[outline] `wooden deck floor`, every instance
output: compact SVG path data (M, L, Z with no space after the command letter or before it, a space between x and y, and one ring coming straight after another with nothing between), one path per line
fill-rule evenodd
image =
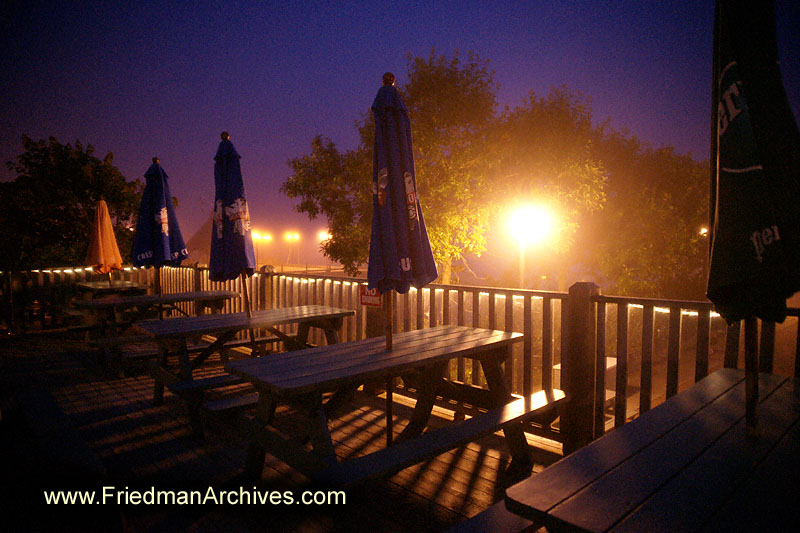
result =
M192 436L183 402L167 393L163 407L152 406L152 379L141 373L113 380L103 376L82 342L51 336L1 341L0 348L0 408L4 416L0 425L3 479L24 480L31 486L47 486L49 473L59 465L47 463L49 455L27 445L28 428L15 422L14 390L38 384L48 391L79 435L102 462L108 473L106 481L119 490L206 490L210 488L251 491L255 485L239 481L245 455L243 443L223 430L211 430L205 439ZM502 498L504 481L501 473L509 457L499 436L490 436L388 477L346 491L346 506L269 505L169 506L133 505L71 508L67 530L100 529L134 531L443 531L480 512ZM364 454L385 445L383 399L362 393L329 424L339 455ZM308 480L276 459L267 458L261 479L255 486L260 490L295 490L298 496ZM532 437L536 472L560 458L560 444ZM395 404L395 432L399 432L406 424L412 400ZM55 512L51 505L38 514L25 512L21 515L32 529ZM284 424L295 423L289 411L282 413ZM451 413L439 409L442 424ZM23 507L32 502L17 502Z

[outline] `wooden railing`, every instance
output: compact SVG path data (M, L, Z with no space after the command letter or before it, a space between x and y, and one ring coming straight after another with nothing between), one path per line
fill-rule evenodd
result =
M514 347L511 359L504 365L507 378L514 393L527 394L554 386L564 389L570 398L569 407L560 421L560 438L569 452L649 409L721 367L743 367L743 349L739 323L729 328L708 302L604 296L593 283L577 283L566 293L500 288L434 284L400 295L394 294L393 330L399 332L445 324L453 324L522 332L525 340ZM247 290L254 309L311 304L321 304L356 310L354 316L346 318L340 338L344 342L382 334L380 312L360 306L358 288L367 280L319 273L280 273L265 267L247 281ZM800 376L800 309L791 309L784 324L763 323L760 327L760 359L761 371ZM3 321L12 323L21 301L45 295L49 289L99 277L84 269L55 269L2 275ZM160 277L163 292L225 289L241 292L241 279L221 283L209 282L207 267L162 267ZM482 387L486 380L471 360L458 360L451 363L451 378ZM154 287L154 269L127 269L114 274L115 278L136 281ZM227 302L223 312L243 312L243 298ZM324 343L324 337L311 335L310 342ZM182 304L186 313L193 313L192 304Z

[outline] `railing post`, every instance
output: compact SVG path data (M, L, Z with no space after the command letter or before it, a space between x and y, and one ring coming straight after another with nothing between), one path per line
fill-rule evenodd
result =
M591 442L593 438L593 417L595 397L595 370L596 321L594 297L600 294L599 287L591 282L578 282L570 287L566 308L564 339L562 358L562 386L566 395L567 403L561 417L561 429L564 439L564 455L571 453Z
M274 267L271 265L263 265L260 270L260 292L259 296L262 304L262 309L267 309L272 307L273 290L272 287L272 278L274 274Z

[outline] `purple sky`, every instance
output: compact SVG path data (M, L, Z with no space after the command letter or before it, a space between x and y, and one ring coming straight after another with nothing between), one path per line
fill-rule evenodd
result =
M221 131L226 129L239 152L254 229L268 230L279 239L286 229L304 231L305 260L314 261L312 238L326 221L308 222L277 189L289 174L288 159L307 153L314 134L330 136L343 151L358 143L353 121L369 110L384 71L393 70L401 84L406 81L407 54L427 56L432 48L448 56L470 50L489 60L500 86L499 104L518 106L530 89L543 97L551 87L563 84L592 98L594 117L656 146L671 144L681 153L692 152L697 159L708 158L713 1L510 2L474 1L400 2L39 2L10 0L1 7L0 160L7 162L22 151L20 135L94 144L99 158L112 150L115 164L130 180L142 176L154 154L160 157L180 206L178 214L187 241L210 214L213 198L213 159ZM800 116L800 11L795 0L777 0L778 36L784 79L796 116ZM15 177L2 165L0 180Z

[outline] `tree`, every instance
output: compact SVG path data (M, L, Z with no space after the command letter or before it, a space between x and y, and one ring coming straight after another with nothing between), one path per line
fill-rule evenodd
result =
M331 237L322 244L324 254L343 265L345 271L356 276L360 265L366 261L370 236L372 203L371 168L371 148L367 148L363 141L358 149L341 154L331 140L322 136L313 138L311 154L292 159L289 163L293 173L281 187L281 191L291 198L299 198L300 202L294 208L299 212L306 212L311 220L321 215L326 216Z
M498 172L499 178L494 180L493 197L498 199L497 214L511 210L517 204L543 206L556 213L558 218L554 232L545 245L547 251L536 260L543 266L559 271L560 289L565 290L565 275L569 254L584 219L604 207L606 199L606 176L602 161L592 152L592 144L595 138L590 103L583 96L564 87L552 88L547 96L542 98L531 92L522 106L505 110L496 135L501 141L501 152Z
M620 133L606 128L599 128L594 150L608 172L608 203L603 212L592 221L591 231L586 234L581 248L585 253L584 260L595 267L607 282L608 289L617 293L649 297L665 297L681 299L704 299L708 239L700 233L708 218L708 163L695 161L690 155L677 155L671 147L654 149L624 132Z
M102 161L95 157L92 145L83 146L78 140L74 146L61 144L53 137L36 141L23 135L24 152L6 165L18 175L14 181L0 184L0 223L4 229L0 241L3 269L24 269L83 264L96 202L102 198L107 202L122 256L129 256L132 239L131 230L143 187L140 180L129 182L113 164L113 155L109 152Z
M449 59L432 52L428 58L410 58L408 84L398 89L408 108L411 121L418 191L441 281L449 283L453 264L469 253L480 254L484 249L490 204L485 195L489 183L491 131L496 119L495 83L486 63L470 53L464 63L457 55ZM374 125L371 114L356 122L361 141L357 149L341 154L329 139L319 136L312 141L312 153L288 161L294 173L280 189L291 198L299 198L296 209L312 218L322 215L327 216L332 238L322 245L325 255L342 264L353 275L367 258L372 209L371 186Z

